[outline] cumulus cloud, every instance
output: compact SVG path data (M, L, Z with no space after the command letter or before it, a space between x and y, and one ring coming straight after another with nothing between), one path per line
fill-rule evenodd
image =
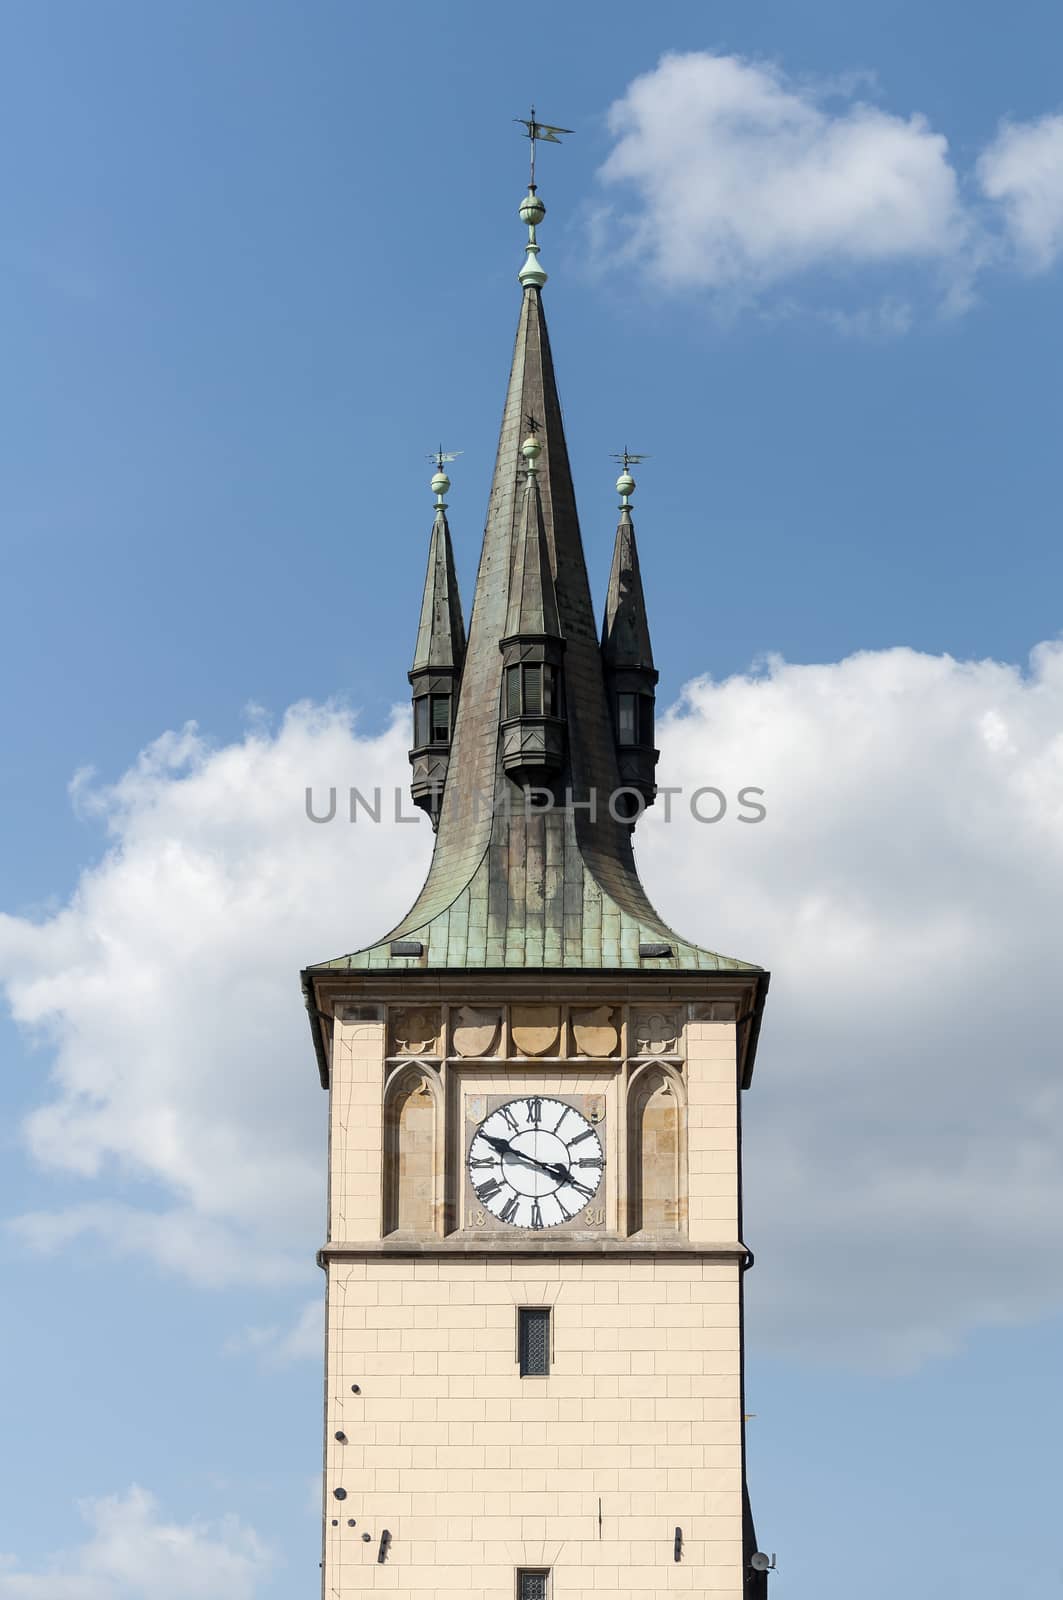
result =
M752 305L775 316L811 313L843 334L878 337L907 333L927 305L953 314L970 308L981 273L1016 261L1031 271L1046 271L1063 255L1063 113L1004 124L970 171L956 166L945 137L919 110L889 111L867 96L867 76L826 84L794 80L774 63L698 51L665 54L655 68L635 78L608 111L607 124L614 143L598 174L608 199L595 214L596 255L611 265L624 253L661 287L702 294L727 314Z
M614 246L628 228L628 247L657 280L674 289L705 288L739 301L813 268L836 270L907 263L943 269L956 281L969 242L970 228L945 138L918 113L902 117L846 95L792 82L775 65L697 51L664 56L655 69L635 79L607 114L616 143L599 173L606 186L626 185L636 204L621 224L613 218Z
M0 971L14 1015L52 1056L51 1093L25 1124L28 1147L42 1165L99 1181L83 1202L54 1215L36 1213L17 1224L30 1242L48 1250L91 1232L121 1254L141 1253L200 1282L278 1282L307 1273L322 1229L325 1098L318 1087L297 980L300 966L344 951L385 930L414 898L430 854L430 828L345 822L344 795L352 783L367 794L407 782L405 723L366 739L341 711L297 705L274 734L257 722L239 743L215 750L191 728L161 737L114 786L94 789L81 782L76 802L109 830L110 850L85 873L66 907L41 922L0 916ZM324 828L304 815L307 785L325 806L330 785L341 790L339 818ZM130 1180L143 1180L143 1190L130 1199Z
M1032 271L1045 271L1056 263L1063 252L1063 114L1056 114L1029 121L1005 123L978 161L978 177L985 195L1001 206L1008 231L1022 262Z
M1063 645L1037 648L1028 669L892 650L813 667L772 660L748 676L692 683L661 725L661 783L765 788L766 821L697 823L681 797L648 813L636 836L647 889L681 933L775 969L756 1082L747 1102L747 1234L759 1260L750 1278L750 1337L781 1352L901 1365L948 1349L975 1326L1036 1317L1057 1302L1063 1239L1063 1097L1057 1071L1060 999L1055 969L1063 863ZM159 740L114 787L84 791L111 843L63 908L39 921L0 919L0 974L15 1014L52 1060L52 1084L25 1124L27 1145L40 1164L83 1178L82 1202L19 1224L30 1245L57 1250L85 1230L201 1282L296 1280L319 1240L325 1179L323 1107L296 981L297 967L380 936L411 904L428 858L429 828L344 822L343 787L406 784L405 720L369 738L340 711L297 706L275 732L256 724L239 743L213 750L191 730ZM320 1351L316 1308L291 1327L255 1328L242 1337L268 1361ZM337 821L316 827L303 815L305 785L340 787Z
M41 1570L27 1571L12 1557L0 1557L0 1600L190 1600L252 1600L273 1563L269 1551L254 1532L230 1516L218 1522L167 1523L160 1519L157 1502L151 1494L135 1485L124 1495L81 1502L79 1509L90 1530L88 1539L75 1549L52 1556Z
M751 1333L780 1351L903 1365L949 1350L972 1327L1034 1318L1063 1302L1063 1096L1059 1075L1058 919L1063 886L1063 645L1036 649L1028 674L997 662L961 662L902 649L857 655L835 665L795 666L775 659L751 677L692 683L661 731L662 766L674 783L712 782L731 794L750 782L765 788L768 817L758 826L695 827L680 805L678 827L649 814L642 847L647 877L679 928L693 928L720 948L775 969L757 1078L746 1107L746 1226L759 1263L749 1280Z

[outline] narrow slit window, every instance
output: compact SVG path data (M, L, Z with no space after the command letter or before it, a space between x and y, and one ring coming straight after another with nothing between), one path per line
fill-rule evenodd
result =
M654 742L654 699L651 695L642 694L638 696L639 702L639 743L646 746L652 746Z
M550 1368L550 1308L520 1308L518 1314L518 1346L520 1373L521 1377L548 1375Z
M433 744L445 744L449 742L450 736L450 697L446 695L436 695L431 697L432 715L432 725L431 736Z
M429 744L429 697L427 695L414 698L414 746L419 747Z
M506 678L506 718L515 718L520 716L520 667L514 666L507 669Z
M636 695L627 693L622 693L617 695L617 733L619 745L634 745L637 741L636 716Z
M547 1600L549 1572L544 1569L519 1569L518 1574L517 1594L519 1600Z
M559 714L556 699L556 679L555 668L548 664L543 666L543 711L545 715L554 716Z
M538 665L528 665L523 668L524 676L523 688L524 702L524 715L542 715L542 668Z

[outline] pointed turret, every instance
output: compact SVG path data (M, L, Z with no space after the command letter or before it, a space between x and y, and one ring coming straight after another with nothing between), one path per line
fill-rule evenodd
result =
M440 450L435 457L437 470L431 481L436 503L419 625L412 667L409 673L413 699L413 744L409 753L412 769L411 793L415 804L427 812L436 828L447 772L466 644L466 639L444 497L451 485L443 468L445 454Z
M601 641L601 650L621 780L628 793L624 798L626 813L634 817L654 801L656 790L654 774L659 754L654 746L655 688L659 676L654 666L631 509L631 496L637 486L628 466L632 458L625 450L617 490L620 495L620 516L609 579Z
M502 718L502 766L507 776L522 787L542 787L562 766L564 750L561 667L564 648L538 481L537 461L542 452L534 427L521 448L526 474L523 502L514 546L504 636L500 641L504 667Z

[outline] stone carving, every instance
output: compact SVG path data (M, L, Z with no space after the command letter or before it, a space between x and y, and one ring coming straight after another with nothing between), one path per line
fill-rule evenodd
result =
M675 1012L656 1011L636 1014L633 1023L637 1054L646 1055L674 1054L678 1051L679 1025Z
M415 1055L436 1054L440 1027L440 1015L437 1010L408 1008L392 1011L391 1019L393 1053Z
M456 1052L464 1057L480 1057L493 1054L496 1050L501 1019L500 1012L496 1010L483 1010L464 1005L456 1013L453 1028L453 1045Z
M560 1033L560 1008L548 1006L514 1005L510 1013L512 1041L516 1051L523 1055L538 1056L556 1052Z
M577 1051L581 1054L590 1057L609 1057L618 1049L620 1035L617 1015L611 1007L603 1005L592 1009L572 1010L571 1015L572 1030Z

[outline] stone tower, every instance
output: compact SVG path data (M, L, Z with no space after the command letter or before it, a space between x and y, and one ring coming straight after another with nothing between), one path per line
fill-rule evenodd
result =
M446 518L442 461L414 667L413 795L438 825L430 873L412 911L379 943L306 969L304 986L322 1083L330 1093L328 1240L318 1257L327 1275L323 1592L328 1600L371 1594L534 1600L700 1593L741 1600L764 1593L744 1481L742 1278L751 1258L741 1236L740 1097L751 1075L768 974L679 938L654 912L636 873L630 834L654 790L654 670L630 505L634 485L625 460L617 538L601 636L595 625L544 311L536 229L545 214L533 184L520 212L529 230L521 309L466 644Z

